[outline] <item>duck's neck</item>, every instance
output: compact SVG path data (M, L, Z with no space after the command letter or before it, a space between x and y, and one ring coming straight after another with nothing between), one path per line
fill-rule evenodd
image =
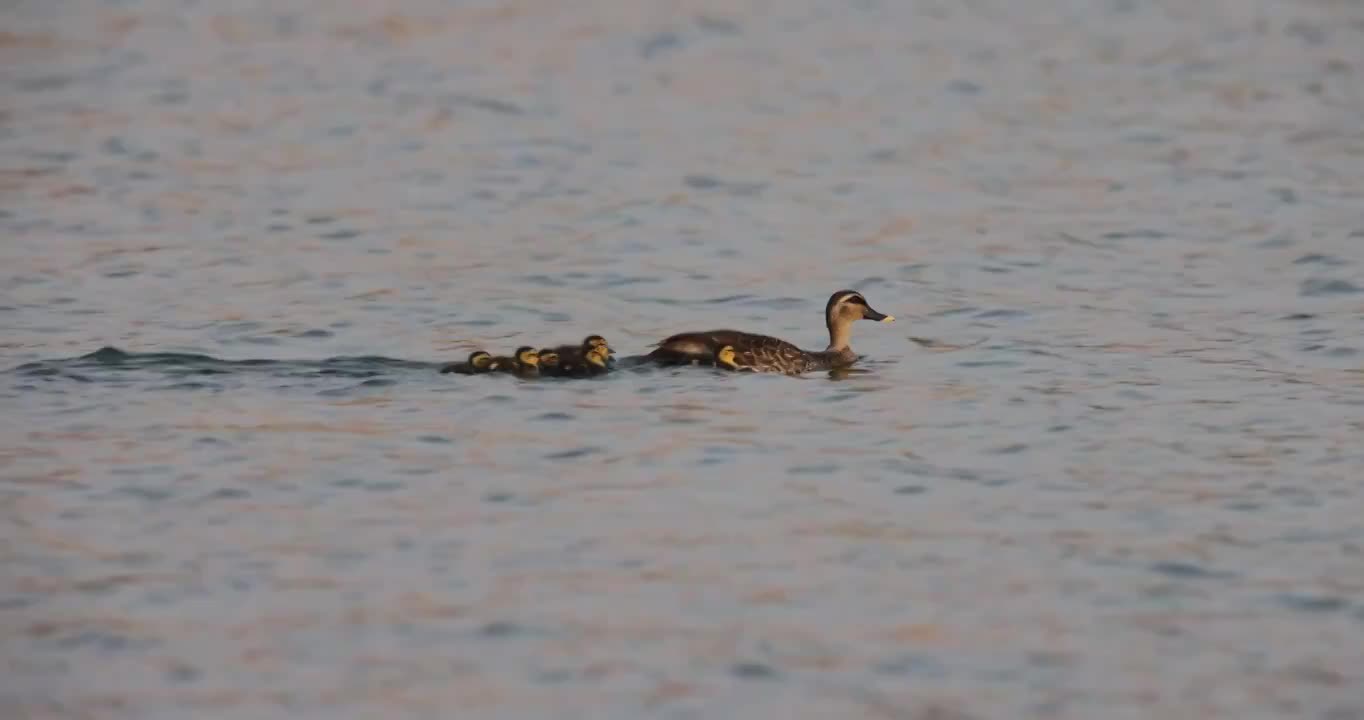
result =
M846 353L851 351L850 345L851 333L851 324L846 322L841 323L829 318L826 322L830 337L830 341L826 351L831 352Z

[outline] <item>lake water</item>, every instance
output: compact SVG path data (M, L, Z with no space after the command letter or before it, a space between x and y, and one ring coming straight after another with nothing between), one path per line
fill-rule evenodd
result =
M214 2L13 0L0 6L0 694L4 718L752 718L1309 718L1364 719L1364 5L1337 0L845 2ZM437 374L473 349L574 342L596 331L628 356L677 331L735 326L822 348L824 300L838 288L857 287L896 324L859 323L853 340L865 371L840 378L732 375L705 368L627 369L583 382Z

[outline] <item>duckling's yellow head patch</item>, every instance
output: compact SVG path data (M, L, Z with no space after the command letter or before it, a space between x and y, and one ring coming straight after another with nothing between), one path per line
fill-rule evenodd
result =
M471 353L468 359L468 364L472 367L478 369L485 369L491 366L493 362L493 357L489 352L479 350Z
M539 360L538 352L533 347L527 347L518 348L515 355L517 361L524 365L533 367L538 366Z
M583 347L589 351L594 348L603 348L608 356L614 351L603 337L599 335L590 335L583 341Z

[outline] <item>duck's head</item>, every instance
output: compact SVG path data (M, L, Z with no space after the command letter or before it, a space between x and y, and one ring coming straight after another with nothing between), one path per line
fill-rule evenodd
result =
M601 370L606 370L608 366L609 355L609 351L604 345L591 348L586 351L584 355L584 360L591 366Z
M490 368L493 363L493 356L485 351L479 350L471 353L468 358L468 365L477 370L485 370Z
M826 306L826 324L830 333L830 345L828 349L840 351L849 349L852 323L859 320L871 320L881 322L894 322L894 317L872 309L861 293L853 290L840 290L832 294Z
M533 367L538 367L539 359L538 351L534 348L529 346L524 346L517 349L515 353L515 358L517 362L524 366Z
M585 338L582 344L582 348L585 354L595 348L603 348L607 358L615 352L602 336L593 334Z
M537 353L539 366L543 369L555 369L559 367L559 356L557 351L549 348L542 348Z
M859 292L851 290L841 290L831 296L826 306L826 319L832 325L836 319L847 323L858 320L870 320L882 322L893 322L895 317L878 312L871 308L863 295Z
M736 351L732 345L723 345L716 353L716 365L730 369L737 369L738 367L736 360Z

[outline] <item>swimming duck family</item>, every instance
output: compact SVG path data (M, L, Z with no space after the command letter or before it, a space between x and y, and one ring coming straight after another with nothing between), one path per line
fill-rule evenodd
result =
M746 370L794 375L815 371L847 368L859 359L850 344L853 323L860 320L892 322L894 317L874 310L861 293L853 290L839 290L831 295L826 305L825 313L829 342L824 351L805 350L794 344L771 336L726 329L680 333L662 340L646 359L665 365L696 364L714 365L732 370Z
M708 365L731 371L769 372L796 375L814 371L845 371L859 359L851 347L852 326L859 320L892 322L894 317L873 309L861 292L845 289L833 293L826 302L825 317L829 340L825 350L806 350L790 342L769 335L725 329L677 333L656 344L656 348L640 359L664 365ZM592 334L576 345L547 346L537 350L531 346L521 346L510 357L495 357L482 350L473 352L465 362L447 366L440 371L464 374L505 373L524 378L541 377L593 377L610 371L614 365L613 350L602 335Z

